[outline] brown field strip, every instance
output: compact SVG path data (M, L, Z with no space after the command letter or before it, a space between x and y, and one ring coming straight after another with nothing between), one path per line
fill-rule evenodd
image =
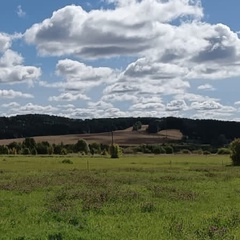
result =
M143 129L139 131L132 131L130 127L129 129L114 131L113 134L114 142L122 146L132 146L142 144L154 144L163 143L167 140L181 140L183 134L178 130L171 129L167 130L163 130L156 134L149 134ZM59 143L68 144L74 144L80 139L85 139L89 143L95 142L105 144L111 144L112 136L111 132L106 132L102 133L78 134L65 135L47 136L38 136L34 137L36 142L47 141L51 144L61 144ZM4 139L0 140L0 145L7 145L12 142L22 142L25 138L18 138L14 139Z

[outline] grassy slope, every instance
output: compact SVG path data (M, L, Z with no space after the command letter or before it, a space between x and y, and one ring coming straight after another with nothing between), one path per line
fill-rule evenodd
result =
M158 134L147 134L146 129L147 125L143 125L143 128L139 131L132 131L132 127L124 130L114 131L114 142L123 146L135 145L144 144L153 144L166 142L166 140L180 140L182 137L181 131L172 129L160 131ZM65 144L75 144L78 140L82 138L88 141L88 143L96 142L104 144L111 144L112 136L110 132L105 133L80 134L69 135L51 136L43 136L35 137L36 142L47 141L52 144L59 144L62 142ZM0 140L0 145L6 145L14 141L21 142L25 139L20 138L18 139L8 139Z
M96 157L40 157L8 156L0 158L0 239L110 239L227 239L240 239L240 175L239 168L229 166L229 158L225 156L143 156L123 157L118 160ZM62 159L69 158L74 164L63 164Z

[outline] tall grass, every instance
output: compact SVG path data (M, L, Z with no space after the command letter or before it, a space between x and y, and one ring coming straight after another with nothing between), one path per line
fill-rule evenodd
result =
M0 158L0 239L122 239L236 239L240 239L240 172L238 167L232 167L228 156L210 156L178 155L164 156L143 156L123 157L119 159L113 159L101 157L56 156L48 157L37 156L33 157L15 157L4 156Z

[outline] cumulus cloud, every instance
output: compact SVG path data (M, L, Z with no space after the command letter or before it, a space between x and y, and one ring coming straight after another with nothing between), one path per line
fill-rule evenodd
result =
M105 67L96 67L88 66L85 64L78 61L74 61L69 59L64 59L66 60L61 60L57 63L56 68L56 74L63 77L66 82L71 84L72 88L79 88L84 86L85 88L92 87L98 85L99 85L103 82L107 82L114 78L114 72L111 68ZM68 84L67 86L66 84L67 88L69 88Z
M69 93L65 92L67 93L62 93L58 96L55 96L49 97L49 101L69 101L84 100L88 100L91 99L86 96L87 95L80 94L82 93L75 94L68 92Z
M87 100L91 99L85 94L87 90L91 89L102 84L105 84L109 82L113 82L115 80L117 71L110 68L104 67L93 67L85 64L78 61L67 59L63 60L59 60L56 66L56 75L62 77L63 81L54 82L50 83L45 81L39 81L39 85L43 87L50 88L56 88L61 90L63 92L58 96L53 96L49 97L49 101L68 101Z
M110 103L105 102L101 100L102 101L94 102L89 102L88 105L89 107L95 109L99 110L100 109L104 110L108 109L113 108L113 105Z
M140 1L119 1L117 5L114 9L102 10L93 10L89 12L84 11L80 6L67 6L54 12L51 18L46 19L42 22L34 25L24 33L26 41L31 44L35 44L41 54L57 55L74 54L76 55L95 58L100 57L106 57L122 55L137 55L150 47L159 34L155 25L162 22L170 22L175 19L184 16L203 17L202 7L195 2L195 5L190 3L194 1L186 0L159 1L157 0L144 0Z
M18 91L10 90L0 90L0 98L18 98L16 97L24 98L33 98L33 95L32 94L24 93Z
M168 111L175 111L186 110L187 108L187 106L184 100L173 100L167 104L166 109Z
M8 34L2 33L0 31L0 52L3 52L10 48L11 46L12 41L11 36L7 35Z
M8 48L0 58L0 83L9 83L24 82L28 81L29 82L33 81L39 78L41 74L41 69L33 66L24 66L23 63L24 60L22 56L15 52L9 49Z
M9 109L13 108L17 108L20 107L20 104L16 102L13 102L9 103L0 105L5 108L11 108Z
M198 102L193 102L190 107L196 110L213 110L218 112L227 113L234 112L237 110L233 107L229 106L225 106L221 104L220 103L215 101L209 100L210 101Z
M216 89L210 84L206 84L198 86L198 89L201 90L208 90L213 91Z
M116 108L120 102L127 111L125 115L137 114L149 116L157 116L167 114L177 114L181 111L208 112L214 117L213 112L224 115L224 111L229 114L235 113L235 109L221 104L219 99L198 94L191 93L191 82L197 79L213 80L240 76L240 41L238 33L233 32L229 27L223 24L210 24L202 21L203 11L200 1L191 0L105 0L113 5L107 10L101 9L88 12L75 5L67 6L54 12L51 17L39 23L35 24L24 33L24 38L27 43L35 45L40 55L61 56L69 58L58 61L55 74L62 79L56 82L39 81L40 86L52 88L59 88L61 92L59 96L50 96L48 101L88 101L88 110L78 109L76 113L65 113L74 116L105 116L109 114L124 116L121 107ZM109 67L96 67L90 66L89 61L99 66L100 61L107 57L110 63L112 57L125 57L131 55L132 63L120 70L116 70ZM8 69L6 62L12 63L11 68L22 65L22 59L20 55L9 52L7 56L0 59L0 81L11 78L1 77L1 68ZM98 92L99 102L93 102L85 92L98 88ZM197 86L198 90L215 90L210 83ZM71 56L78 57L81 61L69 59ZM100 109L93 113L92 109Z
M29 103L25 105L20 107L15 111L19 114L29 114L33 113L44 114L52 114L58 110L59 109L50 105L44 106L31 103Z
M216 102L214 101L219 101L219 99L213 98L206 96L198 94L188 93L190 92L184 92L186 93L180 95L176 95L175 94L174 99L179 100L184 100L190 102L200 102L211 101Z

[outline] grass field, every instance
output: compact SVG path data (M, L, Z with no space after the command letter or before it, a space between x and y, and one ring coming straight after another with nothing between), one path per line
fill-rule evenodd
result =
M148 156L126 156L116 160L102 157L56 156L41 157L15 156L0 156L0 239L46 239L57 240L66 239L73 240L77 239L96 240L100 239L113 240L139 239L144 240L189 239L240 239L240 168L230 166L229 156L201 156L196 155Z

